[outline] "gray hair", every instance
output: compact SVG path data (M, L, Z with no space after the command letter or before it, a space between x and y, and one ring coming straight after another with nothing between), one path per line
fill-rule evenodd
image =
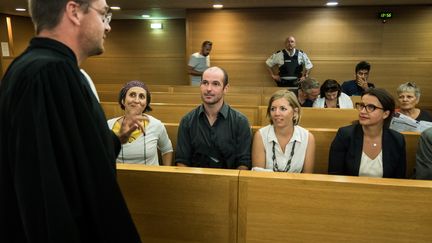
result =
M404 92L410 92L414 93L414 94L418 101L420 98L421 92L420 94L420 89L415 83L411 82L407 82L405 83L400 85L397 89L397 94L399 95Z
M320 83L314 79L310 78L306 78L300 83L299 88L306 93L308 93L309 94L311 89L319 89L320 87Z

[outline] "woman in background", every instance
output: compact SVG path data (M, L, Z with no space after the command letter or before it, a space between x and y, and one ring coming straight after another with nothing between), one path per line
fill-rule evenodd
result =
M121 125L125 116L143 114L149 119L143 123L145 131L137 130L130 136L128 143L123 144L116 162L152 165L159 165L158 150L159 149L162 155L162 159L163 165L172 165L172 160L173 148L164 126L161 121L147 114L146 112L151 111L150 103L151 99L151 95L146 85L139 81L130 81L124 85L119 94L119 105L125 111L124 116L119 117L108 120L108 125L116 134L120 129Z
M294 93L287 90L279 90L273 94L269 101L267 112L267 117L270 117L270 125L262 128L255 132L252 149L252 163L253 167L271 170L278 172L313 173L315 150L315 143L314 136L307 130L298 125L301 113L301 107Z
M404 178L406 169L406 159L405 140L403 135L395 131L388 128L395 106L395 102L389 93L382 89L371 88L363 93L360 103L356 103L356 108L359 112L359 120L358 124L340 128L337 133L330 147L328 174L393 178Z
M320 86L320 97L314 101L313 107L322 108L353 108L353 104L351 98L347 95L341 91L341 87L337 81L332 79L328 79Z
M398 100L399 106L399 110L395 110L398 112L409 117L418 121L427 121L432 122L432 115L425 110L420 109L416 107L420 100L420 88L415 85L415 83L408 82L399 86L397 90Z

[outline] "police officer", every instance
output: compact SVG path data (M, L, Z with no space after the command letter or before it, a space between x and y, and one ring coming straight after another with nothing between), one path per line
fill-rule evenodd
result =
M302 51L295 48L296 44L296 40L292 35L286 39L285 44L286 48L278 51L270 56L266 61L267 68L269 71L272 78L276 82L277 86L284 87L298 87L298 82L303 80L308 76L311 69L313 65L308 57L305 52ZM273 69L277 65L279 69L279 74L274 74Z

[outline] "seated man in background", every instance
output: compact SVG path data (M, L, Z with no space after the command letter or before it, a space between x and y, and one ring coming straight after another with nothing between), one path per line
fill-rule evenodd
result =
M277 86L282 87L297 87L299 81L303 81L304 79L308 77L309 73L313 66L311 62L306 53L301 50L296 49L296 42L295 37L291 36L286 39L285 44L285 49L278 51L270 56L266 61L266 66L270 73L272 78L276 82ZM273 68L278 65L279 73L277 74L273 74Z
M363 92L367 90L368 88L372 88L375 87L373 83L369 83L368 80L369 75L371 67L369 63L365 61L360 61L356 66L355 71L355 75L356 79L354 80L346 81L342 84L341 89L342 87L342 92L348 95L349 96L361 96Z
M299 86L298 90L295 90L294 93L295 93L298 100L298 101L302 107L312 107L314 102L318 97L320 94L320 86L319 82L314 79L310 78L307 78L300 83Z
M416 157L416 164L414 174L414 178L417 179L426 179L431 180L432 178L432 128L430 128L421 133L421 135L419 139L417 152Z
M202 104L184 116L179 124L175 161L178 166L185 166L236 169L249 169L251 166L251 132L248 120L243 114L231 108L228 104L224 103L224 97L228 88L228 75L222 68L216 67L212 67L204 71L200 87L201 93Z
M209 55L211 51L212 47L212 42L210 41L204 41L202 44L200 52L193 53L190 57L188 64L188 74L190 75L191 79L191 85L194 86L199 86L201 81L201 76L204 70L205 70L210 67L210 57Z

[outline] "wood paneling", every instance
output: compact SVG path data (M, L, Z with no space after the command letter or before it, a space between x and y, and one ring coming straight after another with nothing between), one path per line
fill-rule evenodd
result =
M432 235L430 228L432 224L432 200L432 182L407 180L366 178L357 177L280 173L258 173L251 171L241 171L239 179L238 243L274 242L429 242Z
M103 55L89 59L82 65L97 84L114 84L136 79L142 80L149 84L164 84L187 85L189 79L185 69L190 54L199 50L203 40L210 40L214 42L211 58L212 64L223 67L229 72L231 86L275 86L268 74L264 62L272 53L284 47L284 40L289 35L294 35L297 40L297 46L308 54L314 64L311 76L322 82L330 77L342 82L353 78L355 64L362 60L368 60L372 65L370 79L376 86L387 89L394 95L397 87L403 82L409 81L416 82L422 89L424 95L432 92L431 80L432 74L432 6L389 6L385 9L393 12L393 18L383 24L376 14L381 11L381 7L295 8L226 9L217 11L211 10L187 10L186 19L163 20L164 28L161 32L149 30L149 20L112 20L112 30L105 42L106 51ZM12 20L13 25L15 54L19 54L25 47L33 34L30 18L14 16ZM421 107L432 109L432 96L423 95L420 103ZM3 59L2 66L4 70L11 60Z
M391 179L307 174L279 173L198 168L158 167L128 164L118 164L117 175L118 181L133 219L143 242L271 242L430 242L432 235L430 228L432 221L432 200L432 181Z
M231 170L167 167L163 166L155 167L138 165L118 164L117 177L120 186L136 226L143 242L236 242L237 226L237 216L238 176L239 171Z
M432 87L430 83L432 75L432 46L429 42L432 38L432 6L386 7L395 16L384 24L377 16L382 7L302 8L235 9L218 11L208 10L188 10L187 15L187 53L192 53L203 39L211 39L214 43L211 55L212 63L224 67L229 73L233 85L262 86L274 86L273 82L265 69L265 60L275 51L283 48L285 38L293 34L297 40L297 47L305 51L315 65L310 75L321 82L332 77L340 82L353 79L355 65L362 60L368 60L372 66L370 79L376 86L387 89L394 95L397 87L402 83L408 81L416 82L427 95ZM423 96L419 106L427 108L432 107L432 96Z
M124 83L131 80L141 80L149 84L188 84L188 78L186 70L185 49L185 19L176 19L174 20L162 20L164 28L161 30L154 30L150 29L150 20L113 20L110 24L112 28L105 41L105 52L103 55L89 58L82 66L91 76L96 85L100 83Z

